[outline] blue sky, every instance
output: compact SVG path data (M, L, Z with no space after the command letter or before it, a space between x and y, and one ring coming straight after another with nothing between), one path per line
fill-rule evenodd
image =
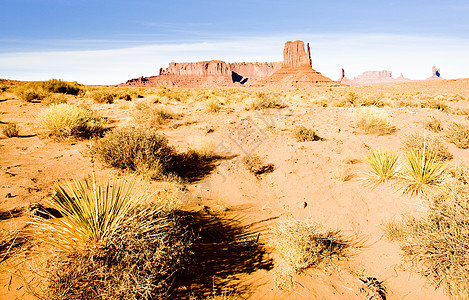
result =
M422 79L429 77L432 64L440 67L444 78L469 77L469 71L464 68L469 65L469 0L363 1L277 1L273 0L229 1L165 1L11 0L0 0L1 13L0 24L0 77L24 80L41 80L59 78L91 84L115 84L134 77L155 75L160 67L166 67L170 61L191 61L217 59L229 61L281 61L284 41L300 39L311 44L313 68L336 80L343 66L349 78L368 70L391 70L396 77L402 72L407 78Z

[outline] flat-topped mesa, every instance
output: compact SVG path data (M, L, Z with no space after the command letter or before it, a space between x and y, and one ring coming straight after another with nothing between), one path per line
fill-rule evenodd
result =
M216 60L212 60L210 61L206 61L191 63L181 63L171 62L166 70L160 69L160 75L165 75L188 76L186 75L195 76L230 76L231 72L228 66L224 61Z
M312 64L311 59L309 43L307 43L307 51L305 51L305 47L303 41L298 40L293 42L288 40L285 44L283 52L283 62L282 67L308 67L312 68Z

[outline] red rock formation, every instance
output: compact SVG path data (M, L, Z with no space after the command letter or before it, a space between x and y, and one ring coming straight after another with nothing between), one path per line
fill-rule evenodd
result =
M283 61L282 66L285 67L308 67L306 66L312 67L310 52L309 43L307 45L307 52L305 52L304 42L299 40L294 42L289 41L285 43L283 54Z
M216 60L191 63L170 63L167 69L160 69L158 76L144 77L130 80L121 85L142 86L192 87L225 87L258 85L263 86L331 86L339 84L324 76L320 73L312 69L310 52L308 43L306 52L303 41L286 42L283 54L284 58L283 62L276 62L272 63L266 62L242 63L225 63L224 61Z
M270 76L281 67L281 63L256 62L252 63L232 63L228 64L223 61L217 60L207 61L191 63L170 63L167 69L160 68L159 76L143 77L129 80L123 85L140 86L155 86L178 87L230 87L246 85L250 85L260 79Z
M307 44L307 49L305 52L304 41L294 41L296 42L287 41L285 45L283 53L284 58L281 69L276 72L267 78L259 81L254 86L271 87L300 87L323 86L336 86L340 85L338 82L334 81L329 78L324 76L319 72L313 69L312 67L309 44Z

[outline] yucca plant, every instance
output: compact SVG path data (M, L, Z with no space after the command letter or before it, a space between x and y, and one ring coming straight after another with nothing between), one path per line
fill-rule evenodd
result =
M42 241L58 249L67 251L92 249L101 245L117 231L124 222L131 218L129 214L141 200L142 196L132 194L134 182L118 181L103 183L96 183L86 180L82 181L77 180L58 185L55 194L49 204L64 217L56 218L46 215L46 218L36 217L34 222L38 227Z
M406 163L404 167L404 172L401 179L403 186L403 191L405 194L416 195L424 193L429 189L439 187L442 181L443 174L445 170L445 162L436 157L431 155L425 151L415 151L411 150L406 153Z
M375 186L381 183L383 183L389 180L395 179L399 171L399 168L397 163L398 157L398 152L392 151L385 149L372 149L369 153L365 158L365 160L369 165L371 169L368 173L365 178L365 185Z

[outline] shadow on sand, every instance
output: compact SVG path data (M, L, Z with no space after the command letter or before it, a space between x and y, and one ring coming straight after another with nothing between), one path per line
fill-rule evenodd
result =
M186 274L176 277L170 297L174 299L196 299L230 294L239 295L245 295L252 285L243 280L243 277L258 270L272 270L274 261L268 255L266 248L259 240L260 234L258 226L254 229L253 224L247 225L241 225L239 221L220 217L203 210L199 212L184 212L184 219L187 227L194 232L197 238L193 246L194 251L192 266Z

